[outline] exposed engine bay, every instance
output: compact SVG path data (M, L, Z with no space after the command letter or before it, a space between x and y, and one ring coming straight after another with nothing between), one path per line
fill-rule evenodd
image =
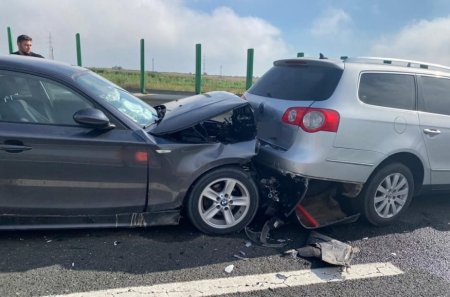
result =
M185 143L201 143L220 142L224 144L230 144L254 139L256 135L256 127L253 112L250 105L245 105L233 109L233 110L220 114L208 119L203 120L188 128L178 131L161 135L165 138L173 141ZM161 105L156 107L156 109L160 118L164 117L165 110L165 106Z

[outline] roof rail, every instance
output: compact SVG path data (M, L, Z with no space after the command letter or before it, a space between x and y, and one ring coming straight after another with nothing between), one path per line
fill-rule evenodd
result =
M409 60L397 59L388 58L380 57L353 57L349 58L345 57L342 57L344 62L365 63L380 64L398 66L424 69L441 71L450 72L450 67L445 66L437 64L433 64L425 62Z

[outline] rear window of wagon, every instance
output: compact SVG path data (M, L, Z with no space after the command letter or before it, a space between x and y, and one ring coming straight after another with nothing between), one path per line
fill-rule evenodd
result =
M342 75L343 69L313 65L276 65L267 72L249 89L249 93L260 96L286 100L305 101L320 101L328 99L333 93Z

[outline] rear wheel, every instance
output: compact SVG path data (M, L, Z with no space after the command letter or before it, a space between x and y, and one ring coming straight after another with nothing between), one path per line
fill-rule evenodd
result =
M390 224L405 212L411 202L414 191L414 181L413 176L409 168L400 163L391 163L377 171L369 180L366 184L361 194L362 201L362 213L369 223L378 226Z
M194 226L201 231L208 234L226 234L238 231L242 229L250 223L256 213L258 205L258 192L256 184L248 173L238 168L232 167L224 167L212 171L200 178L193 187L187 205L187 212L190 219Z

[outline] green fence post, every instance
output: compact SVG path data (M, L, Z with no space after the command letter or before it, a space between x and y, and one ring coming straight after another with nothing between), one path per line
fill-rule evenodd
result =
M144 94L145 92L146 94L145 85L145 56L144 51L145 53L145 48L144 39L141 39L140 42L140 92Z
M251 86L253 82L253 67L254 53L254 49L251 48L247 50L247 67L246 86L247 91Z
M12 54L14 50L13 47L13 41L11 29L8 25L7 29L8 39L9 50L9 54Z
M78 66L82 66L81 48L80 35L79 33L78 33L76 33L76 43L77 59L77 64Z
M196 94L200 94L201 92L201 44L196 44L196 63L195 82L195 92Z
M304 57L304 53L303 52L299 52L298 54L297 52L297 57Z

